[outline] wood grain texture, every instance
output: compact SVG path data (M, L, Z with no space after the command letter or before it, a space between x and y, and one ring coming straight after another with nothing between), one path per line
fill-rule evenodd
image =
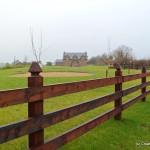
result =
M128 108L130 106L134 104L140 100L141 100L146 96L150 94L150 90L148 91L147 91L143 94L136 97L131 100L130 100L122 105L122 108L123 110Z
M38 117L30 118L26 120L16 123L1 127L0 128L0 143L2 143L13 139L24 135L38 131L49 126L65 120L71 118L80 114L88 111L103 105L112 101L116 98L123 96L121 92L117 94L111 94L103 97L97 98L91 101L89 101L70 107L60 110L42 115Z
M146 77L142 77L141 82L142 84L146 83ZM146 87L144 87L141 89L141 92L143 95L146 91ZM142 73L146 73L146 68L144 66L142 69ZM146 101L146 97L143 97L142 100L144 103Z
M150 85L150 82L146 82L148 83L137 85L137 86L126 89L121 92L118 92L116 95L115 93L101 97L95 99L82 103L76 105L60 110L45 114L39 117L31 118L28 119L20 122L18 122L4 126L0 127L0 143L2 143L30 133L32 133L39 130L43 128L45 128L60 122L78 115L80 115L80 114L88 111L101 106L110 102L117 98L122 97L120 96L125 96L134 92L140 89L145 86Z
M43 145L35 147L31 147L31 150L55 150L59 148L61 146L68 143L69 142L86 133L92 129L108 120L115 116L120 110L115 109L110 111L109 111L89 121L70 130L61 135L58 136L52 139L48 142L47 142Z
M117 114L116 114L114 118L117 120L120 120L122 115L121 111L120 107L121 109L122 101L122 96L120 97L115 99L114 104L115 109L120 109L120 112ZM116 96L118 92L122 92L122 82L115 84L115 90ZM121 68L118 68L115 73L115 77L119 77L122 78L122 73Z
M146 76L150 76L150 73L145 73L147 74L139 74L126 76L118 77L106 78L102 79L98 79L83 81L67 83L51 85L49 85L41 87L34 87L18 89L2 91L0 91L0 107L4 107L13 105L25 103L33 101L37 101L42 98L45 99L53 97L60 96L67 94L70 94L83 91L97 88L102 87L113 85L118 83L123 82L131 81L137 79L139 79Z
M33 62L29 70L31 74L30 78L29 76L28 79L28 85L29 89L31 86L31 88L38 87L43 87L43 78L44 77L40 76L40 72L42 72L42 70L37 62ZM40 95L39 99L36 100L38 101L29 101L28 106L28 116L29 120L31 118L39 117L43 115L44 114L43 105L43 95ZM43 128L31 133L29 133L28 138L29 148L33 146L38 146L36 145L43 144L44 142L44 130Z
M30 70L31 75L28 79L28 88L17 89L13 90L0 91L0 107L4 107L24 103L28 103L28 119L18 122L6 125L0 127L0 144L16 138L29 134L29 148L33 150L54 150L67 143L84 134L98 125L113 117L118 120L120 120L122 111L126 109L135 103L140 100L145 101L146 96L150 94L150 90L146 92L146 87L150 85L150 81L146 82L146 77L150 76L150 72L146 72L145 68L142 69L142 73L133 75L123 76L120 68L118 67L114 77L110 78L98 79L83 81L51 85L43 86L43 77L40 76L41 68L36 62L32 63ZM83 91L103 87L109 86L111 85L115 85L115 93L93 99L67 108L44 114L43 105L43 100L49 98ZM65 133L54 138L44 144L44 128L45 128L76 116L88 111L92 110L105 104L109 103L114 101L115 105L115 109L109 111L89 121L70 130ZM141 79L141 84L122 90L122 83L130 81L137 79ZM141 90L141 95L138 96L123 104L122 103L122 97L137 91L137 90Z

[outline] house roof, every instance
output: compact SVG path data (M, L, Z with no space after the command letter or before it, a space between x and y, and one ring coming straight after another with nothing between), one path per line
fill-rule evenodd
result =
M85 52L81 53L83 52L64 52L64 56L68 56L72 59L75 55L79 60L82 56L87 57L87 53Z
M56 59L56 63L62 63L64 61L61 59Z

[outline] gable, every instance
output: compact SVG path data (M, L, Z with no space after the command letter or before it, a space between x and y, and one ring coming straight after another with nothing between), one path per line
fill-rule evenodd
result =
M75 58L80 59L82 57L88 58L87 57L87 53L86 52L84 53L74 53L68 52L64 52L64 56L62 57L69 57L71 59Z

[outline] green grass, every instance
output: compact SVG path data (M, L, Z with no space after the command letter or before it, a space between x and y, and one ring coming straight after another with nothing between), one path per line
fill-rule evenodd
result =
M124 149L122 150L145 149L150 149L150 146L136 146L136 143L141 142L150 142L150 133L149 135L150 127L150 101L148 97L146 102L139 102L123 112L123 119L120 121L116 121L112 119L97 127L86 134L59 149L64 150L117 150ZM46 100L44 104L44 113L49 112L64 108L70 106L104 95L114 92L114 86L110 86L103 88L99 88L92 90L82 92L53 98ZM95 109L63 122L45 129L45 139L48 139L62 133L75 126L85 122L98 115L114 107L112 102L108 104L103 106ZM71 77L67 78L63 77L57 78L53 77L44 79L44 85L50 84L59 83L84 80L90 79L101 78L105 77L106 67L94 66L89 66L77 68L65 67L59 67L53 66L51 67L45 67L43 71L65 71L82 72L86 72L91 73L91 76L85 77ZM23 87L27 87L27 78L20 78L12 77L10 76L19 73L25 73L29 68L18 68L12 69L0 70L0 90L9 89ZM23 105L18 105L0 109L0 125L3 125L22 120L27 118L27 104L21 104ZM28 144L27 136L25 136L0 145L0 150L22 150L27 149L27 142ZM125 88L141 83L137 80L131 82L125 83L123 87ZM138 95L139 91L124 98L124 101L128 100ZM109 76L114 76L115 69L109 69ZM135 70L131 70L132 75L140 71ZM128 74L128 70L123 70L123 74L126 75Z

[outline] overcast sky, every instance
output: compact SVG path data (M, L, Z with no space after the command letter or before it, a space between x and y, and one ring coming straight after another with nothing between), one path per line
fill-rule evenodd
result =
M45 61L53 61L57 58L61 58L64 51L69 52L83 52L87 50L89 57L107 52L107 43L108 39L111 39L111 49L114 49L118 46L123 44L133 48L135 55L140 58L145 57L150 57L150 0L0 0L0 62L13 61L14 55L17 58L22 60L26 55L31 60L33 57L30 39L29 29L31 26L34 31L35 45L39 48L40 34L41 30L43 34L43 52L42 59Z

